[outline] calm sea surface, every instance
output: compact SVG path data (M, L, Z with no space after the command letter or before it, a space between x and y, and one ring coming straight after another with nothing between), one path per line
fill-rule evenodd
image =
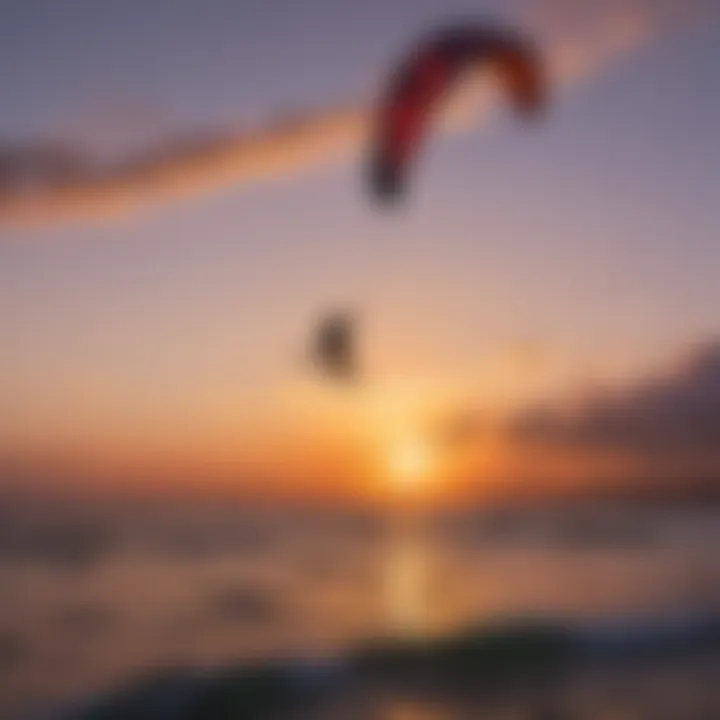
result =
M720 510L636 508L617 506L471 511L449 515L386 516L338 511L178 505L171 507L112 507L95 505L3 507L0 517L0 717L111 687L155 667L171 664L216 665L243 658L334 651L361 639L385 634L442 632L473 623L526 615L586 621L599 618L660 616L675 612L720 611Z

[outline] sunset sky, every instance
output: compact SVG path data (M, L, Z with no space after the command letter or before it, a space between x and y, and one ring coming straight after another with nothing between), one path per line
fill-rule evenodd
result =
M0 42L4 102L0 106L0 147L27 148L52 140L113 159L154 147L183 149L186 137L247 137L250 151L279 153L241 177L178 167L182 196L141 185L138 201L103 204L105 194L83 189L68 216L42 204L17 220L0 195L0 451L6 484L33 468L42 482L86 477L101 484L216 482L233 487L351 489L415 463L437 478L457 472L481 485L499 477L522 478L529 464L544 478L626 475L650 451L641 418L590 443L557 428L554 408L580 402L580 421L610 403L619 418L643 408L655 418L679 393L710 402L688 418L720 419L720 354L712 343L719 337L720 19L713 2L633 0L569 3L605 20L602 37L582 35L599 22L563 23L566 3L490 0L242 0L157 0L4 0ZM377 212L363 186L362 112L375 98L384 76L413 40L438 21L468 13L497 17L535 34L549 57L563 38L589 54L559 82L549 114L534 128L515 122L503 109L460 133L433 136L413 179L412 201L397 213ZM368 380L358 389L340 391L317 380L304 353L316 317L340 305L358 309ZM464 411L479 414L483 428L462 456L426 446L426 428ZM678 439L678 453L662 467L706 473L720 465L720 457ZM286 162L283 143L299 119L311 117L307 157ZM620 41L628 17L642 29L627 47ZM330 150L318 147L314 126L327 121ZM522 455L528 427L539 428L533 454ZM525 417L536 404L544 408L540 422ZM658 445L673 430L659 422Z

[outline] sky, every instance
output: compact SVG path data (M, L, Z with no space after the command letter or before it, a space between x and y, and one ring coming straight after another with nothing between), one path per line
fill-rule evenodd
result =
M717 188L720 184L720 94L715 74L720 62L720 18L711 3L631 0L572 3L536 1L350 0L265 1L1 0L0 55L5 100L0 108L0 146L17 150L53 144L113 161L141 157L133 172L43 198L18 214L11 192L0 188L0 448L6 485L37 472L41 483L86 481L103 486L213 484L234 488L348 490L424 449L437 477L450 472L420 437L427 424L458 412L476 412L503 434L501 459L487 460L495 441L480 432L462 472L477 483L525 472L519 444L528 426L542 428L533 441L553 445L542 453L565 457L569 433L547 431L565 403L581 402L585 418L614 391L645 399L641 388L658 375L662 386L690 387L717 339L720 301ZM413 41L435 24L460 15L498 18L537 36L549 58L569 38L586 58L558 73L551 108L539 124L525 127L498 105L490 117L475 113L462 132L436 133L416 169L411 200L399 213L379 213L363 188L363 122L385 76ZM339 391L315 378L304 351L317 316L339 306L358 309L368 379L357 391ZM599 474L619 449L610 432L604 463L583 453L566 474ZM640 18L641 31L623 45L624 19ZM595 22L563 23L581 5ZM198 139L217 149L209 160L189 142ZM524 422L534 406L542 406L543 423ZM621 466L636 467L645 445ZM546 463L546 476L558 474L557 463Z

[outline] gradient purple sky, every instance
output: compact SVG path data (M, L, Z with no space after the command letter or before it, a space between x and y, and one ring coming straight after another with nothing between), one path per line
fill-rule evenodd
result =
M303 174L212 194L107 223L0 230L0 450L109 443L128 452L193 442L251 456L258 437L321 433L332 417L352 425L356 411L305 380L302 356L306 333L317 314L339 302L362 309L367 354L376 379L408 413L431 397L495 402L528 385L521 369L502 376L517 343L538 346L546 360L529 385L542 392L568 392L583 383L643 373L719 333L720 283L720 141L720 26L717 15L702 23L665 34L559 99L545 123L531 131L511 122L494 122L485 130L433 143L416 178L416 195L408 210L391 217L376 213L363 192L358 164L351 160ZM375 80L421 30L452 14L484 11L512 18L508 2L437 0L264 0L229 2L222 0L3 0L0 45L4 100L0 109L0 136L11 143L58 135L111 147L211 126L256 125L287 111L352 102L367 95Z

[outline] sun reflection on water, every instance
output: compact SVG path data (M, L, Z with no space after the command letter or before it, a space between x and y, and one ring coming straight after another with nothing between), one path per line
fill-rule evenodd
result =
M424 536L423 518L418 514L403 513L392 516L389 520L388 541L386 551L386 586L387 612L390 629L394 634L415 636L429 634L432 622L432 609L429 601L430 595L430 550Z

